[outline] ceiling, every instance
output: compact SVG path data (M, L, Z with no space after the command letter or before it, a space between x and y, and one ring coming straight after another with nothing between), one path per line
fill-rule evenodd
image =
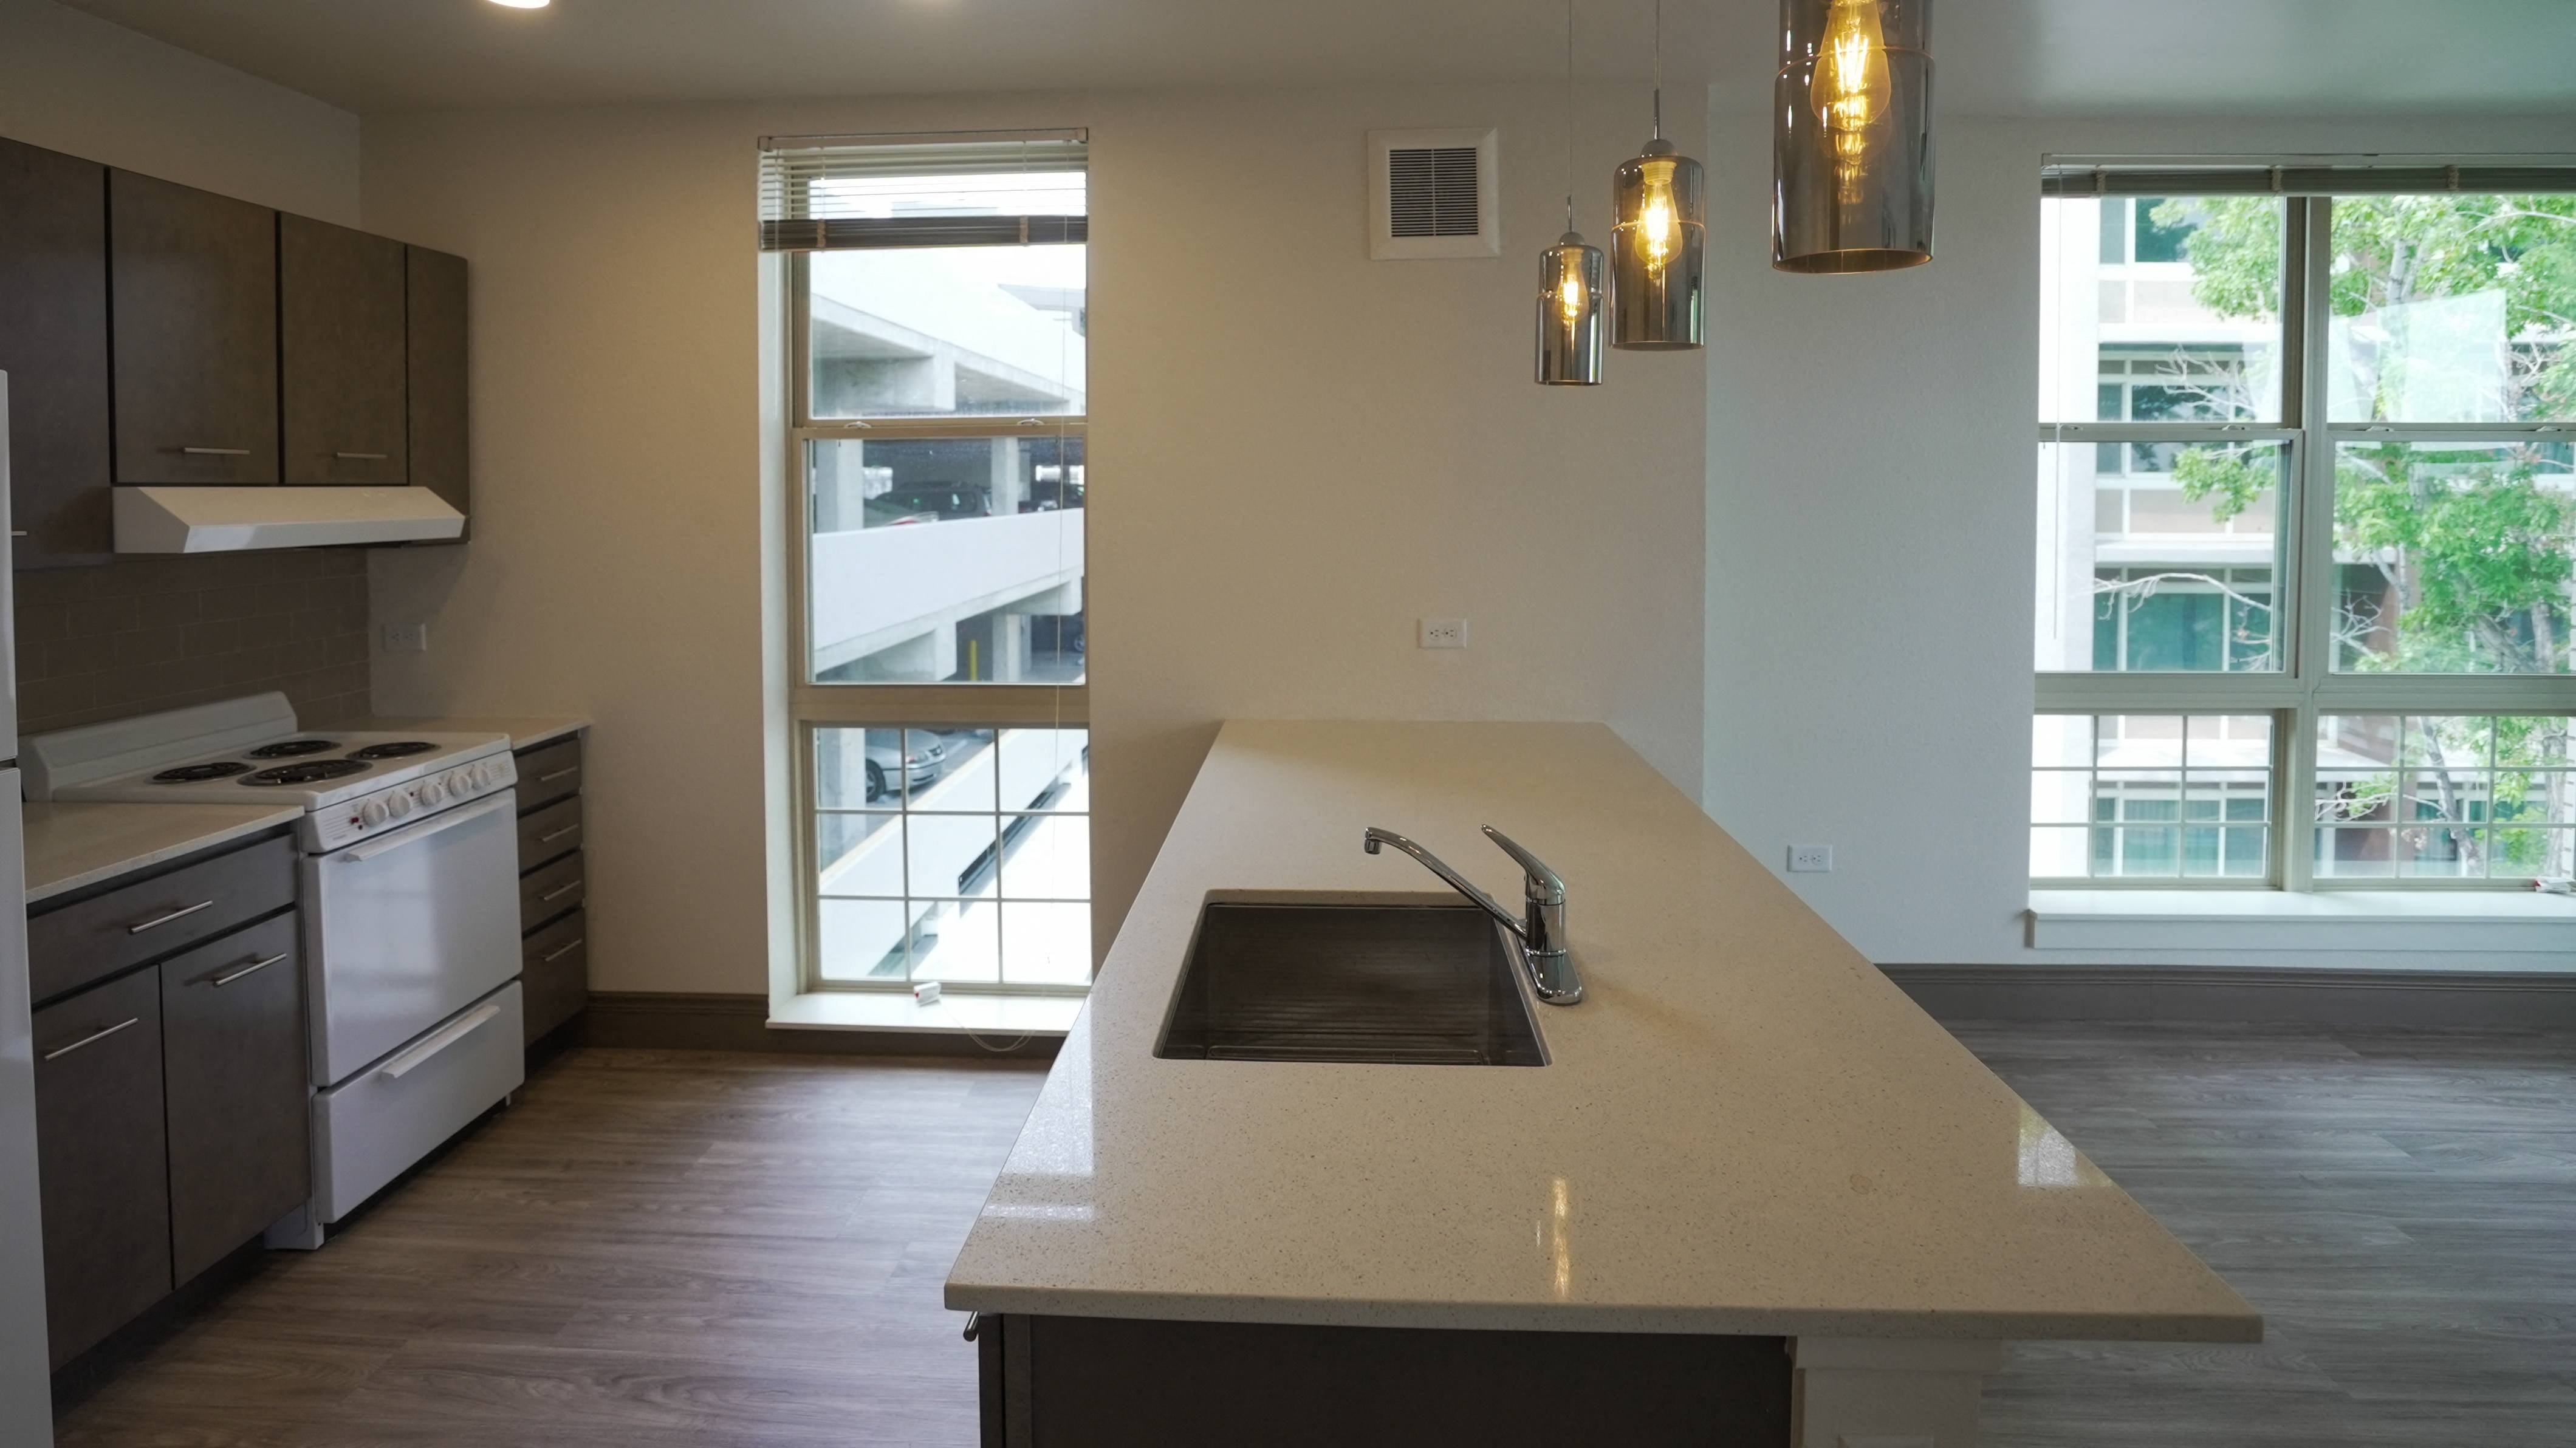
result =
M512 10L481 0L66 0L71 6L358 112L937 93L1531 78L1563 73L1563 0L620 0L559 0L543 11ZM2576 104L2576 4L2568 0L1940 0L1934 33L1942 108L1957 115L2547 112ZM1712 80L1723 97L1757 105L1769 84L1778 11L1772 0L1667 0L1668 79L1679 86ZM1644 77L1654 0L1580 0L1581 68L1589 77Z

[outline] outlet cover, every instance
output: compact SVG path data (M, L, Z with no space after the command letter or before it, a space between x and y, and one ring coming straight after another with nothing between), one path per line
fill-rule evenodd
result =
M1465 649L1468 645L1467 621L1463 619L1422 618L1418 620L1418 647L1425 649Z
M1831 872L1834 868L1832 846L1824 844L1793 845L1788 850L1788 869L1792 872Z
M427 623L388 623L382 627L382 642L386 652L426 652L428 648Z

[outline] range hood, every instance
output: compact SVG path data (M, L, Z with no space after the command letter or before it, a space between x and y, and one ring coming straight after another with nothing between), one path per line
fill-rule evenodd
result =
M178 554L451 539L462 536L464 515L423 486L134 486L114 488L114 550L121 554Z

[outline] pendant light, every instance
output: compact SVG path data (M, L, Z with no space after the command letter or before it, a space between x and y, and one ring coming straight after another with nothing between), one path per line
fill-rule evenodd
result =
M1775 87L1774 267L1809 274L1892 270L1925 263L1932 255L1933 155L1929 110L1932 73L1928 47L1930 0L1782 0L1782 61Z
M1637 350L1684 350L1704 346L1705 306L1704 280L1705 186L1701 163L1680 154L1661 132L1661 0L1656 0L1653 137L1640 154L1619 166L1613 181L1612 302L1612 346Z
M1545 385L1599 385L1602 380L1602 299L1605 288L1605 264L1602 251L1587 244L1575 228L1572 195L1575 131L1574 0L1567 0L1567 87L1566 230L1557 243L1543 253L1537 308L1536 381Z

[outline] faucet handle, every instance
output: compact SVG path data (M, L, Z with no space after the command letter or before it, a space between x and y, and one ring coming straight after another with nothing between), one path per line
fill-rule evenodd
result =
M1567 895L1563 879L1550 867L1525 848L1488 824L1482 827L1482 832L1521 866L1525 873L1525 889L1530 899L1549 904L1563 904Z

